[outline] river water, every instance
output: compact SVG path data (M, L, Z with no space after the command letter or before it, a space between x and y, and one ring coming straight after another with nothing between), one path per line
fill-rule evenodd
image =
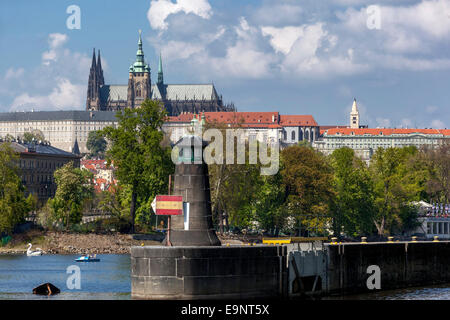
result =
M350 295L338 297L328 297L327 299L357 300L450 300L450 284L435 286L425 287L416 287L387 291L380 291L372 293L354 295Z
M76 300L122 300L131 298L130 261L130 255L97 255L101 262L79 263L74 261L79 255L46 255L35 257L28 257L24 255L0 255L0 300L9 299L33 299ZM450 285L428 287L412 288L390 291L383 291L366 294L337 297L328 297L324 299L365 300L450 300ZM50 282L60 289L61 293L51 297L32 295L32 289L45 282ZM67 269L74 265L80 267L80 289L69 289L67 283L68 278L74 273L67 273Z
M98 300L107 300L130 299L131 286L130 275L130 255L97 255L101 262L74 262L80 255L47 255L32 257L24 255L0 255L0 299L29 299ZM45 282L50 282L61 290L60 294L49 297L33 295L31 289ZM67 283L68 278L74 275L73 271L67 272L69 267L74 265L80 267L80 288L69 289ZM69 281L69 287L76 282Z

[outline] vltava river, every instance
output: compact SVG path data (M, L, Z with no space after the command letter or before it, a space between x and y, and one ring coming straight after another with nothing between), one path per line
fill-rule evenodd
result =
M79 255L45 255L37 257L28 257L24 255L0 255L0 299L53 299L76 300L80 299L87 300L107 300L130 299L131 284L130 277L130 255L97 255L101 262L79 263L74 261ZM418 288L412 288L390 291L384 291L358 295L350 295L342 297L327 297L323 299L368 300L450 300L450 285ZM32 288L46 282L52 283L61 290L60 294L49 297L32 295ZM68 289L67 280L72 274L67 274L67 268L73 265L79 266L81 272L80 289Z
M80 255L46 255L34 257L29 257L25 255L0 255L0 299L63 299L71 300L75 299L104 300L130 299L131 286L130 277L130 255L97 255L101 262L77 262L73 261ZM49 297L33 295L31 289L45 282L50 282L61 290L60 294ZM74 273L67 273L67 268L73 265L80 267L80 289L68 289L67 280Z

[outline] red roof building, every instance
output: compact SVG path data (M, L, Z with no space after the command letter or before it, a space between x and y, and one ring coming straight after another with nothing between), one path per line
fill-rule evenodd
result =
M415 146L419 148L425 146L436 147L446 139L450 139L450 130L446 129L419 129L385 128L331 128L323 131L321 135L321 139L315 142L313 146L319 150L326 154L330 154L335 150L344 147L348 147L354 150L356 154L366 161L370 160L374 152L379 148Z
M201 114L184 113L177 116L168 117L165 127L166 133L172 131L172 141L177 141L181 136L185 134L187 128L191 125L192 121L203 121L206 123L216 123L225 124L231 127L239 127L245 130L248 137L260 137L264 140L269 139L277 139L285 144L294 144L304 140L312 142L318 138L319 134L319 127L312 115L281 115L277 112L205 112Z

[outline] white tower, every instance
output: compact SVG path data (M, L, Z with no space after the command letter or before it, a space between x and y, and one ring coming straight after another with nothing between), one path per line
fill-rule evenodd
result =
M359 112L357 106L356 100L355 98L352 106L352 110L350 114L350 128L359 128Z

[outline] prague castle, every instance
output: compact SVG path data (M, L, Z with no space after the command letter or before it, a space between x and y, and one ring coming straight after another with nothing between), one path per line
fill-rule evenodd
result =
M219 96L213 84L165 84L164 80L161 55L160 54L157 80L155 84L152 84L150 67L145 60L142 43L141 32L140 32L136 57L136 61L129 67L129 76L127 85L111 85L105 84L101 62L100 51L97 58L94 50L88 82L86 109L88 111L115 111L127 108L138 108L145 99L157 100L162 102L170 116L176 116L185 113L216 112L221 111L233 111L235 106L231 105L224 106L222 96Z

